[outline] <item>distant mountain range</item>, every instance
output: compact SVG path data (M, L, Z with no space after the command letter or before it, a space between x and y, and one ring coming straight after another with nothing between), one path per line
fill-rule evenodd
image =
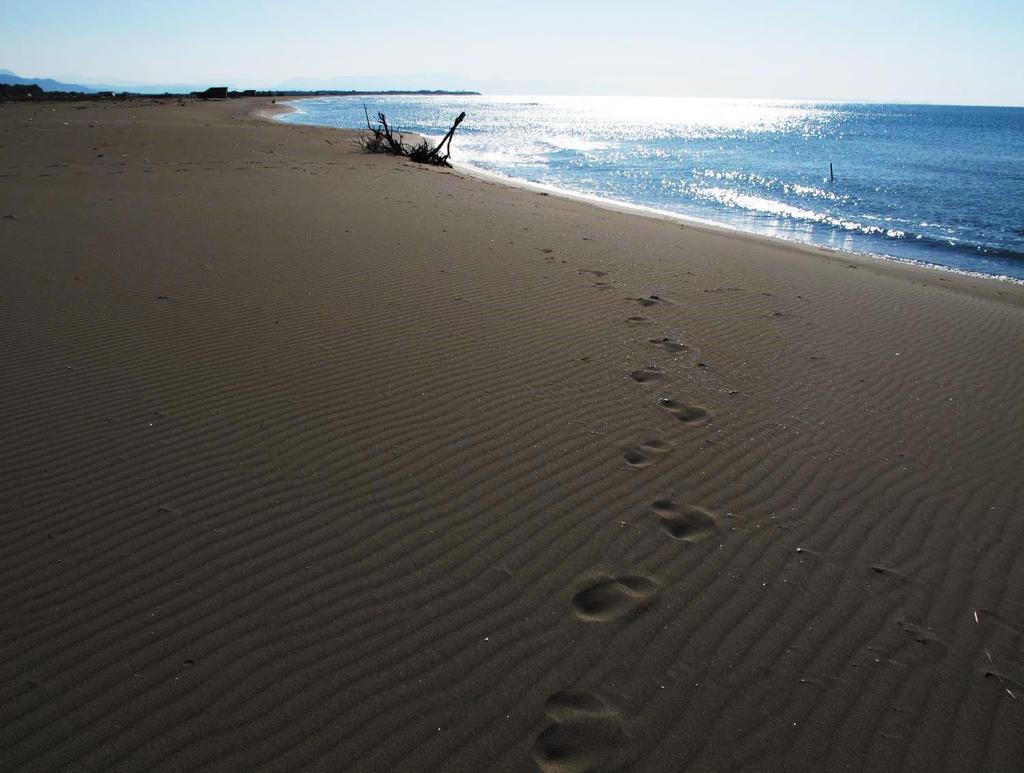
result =
M27 85L36 84L45 91L73 91L91 93L107 89L76 84L65 83L48 78L28 78L20 76L10 70L0 69L0 84L11 85Z
M110 91L115 92L127 91L140 94L189 93L203 90L212 84L132 84L128 83L116 84L94 84L68 83L49 78L25 77L6 69L0 69L0 84L17 85L25 85L36 84L45 91L70 91L86 93L93 93Z

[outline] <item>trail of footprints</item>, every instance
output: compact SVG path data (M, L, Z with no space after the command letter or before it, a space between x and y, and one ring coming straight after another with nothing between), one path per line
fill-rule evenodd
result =
M627 738L621 712L598 694L580 691L566 691L552 695L545 707L546 724L534 743L533 758L544 773L572 773L600 768L614 769L623 764ZM629 574L617 575L600 574L590 577L571 599L572 613L581 622L603 624L629 621L642 613L656 601L660 583L653 577ZM715 513L697 506L661 499L650 504L650 514L667 537L675 542L696 543L714 536L721 529ZM639 470L650 467L676 448L672 443L658 439L650 439L622 450L622 457L630 468ZM661 397L657 403L678 422L691 427L704 426L714 419L708 408ZM651 364L628 373L626 378L640 385L647 385L665 380L666 374L661 368ZM650 345L670 355L694 354L692 347L667 337L647 339ZM673 304L658 295L629 299L645 310ZM640 313L625 318L625 323L632 326L654 325L655 321ZM585 269L578 273L602 280L608 276L606 271ZM604 281L594 281L592 285L604 291L613 286Z

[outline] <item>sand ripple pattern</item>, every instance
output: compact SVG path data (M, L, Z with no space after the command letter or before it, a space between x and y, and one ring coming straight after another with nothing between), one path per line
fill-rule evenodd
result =
M317 129L265 125L231 117L231 105L114 107L50 113L29 105L0 113L0 141L17 159L0 191L0 225L0 437L0 769L700 770L842 770L854 759L874 769L1020 769L1024 764L1024 606L1024 478L1021 469L1024 315L1019 306L955 283L887 278L876 270L657 221L621 217L570 202L355 154Z

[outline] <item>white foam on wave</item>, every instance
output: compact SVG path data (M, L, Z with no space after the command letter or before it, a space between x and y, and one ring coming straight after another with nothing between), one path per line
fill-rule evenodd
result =
M565 135L536 138L508 136L497 137L491 136L469 136L461 139L459 145L459 154L471 163L483 164L491 168L510 170L527 166L541 166L550 163L552 155L565 151L587 154L614 148L614 143L591 140Z
M731 207L737 207L766 214L773 214L798 219L809 220L820 222L825 218L823 214L775 200L744 193L727 188L691 185L689 189L692 194L698 198L709 200Z
M571 150L583 152L589 152L608 149L614 147L614 143L604 141L590 140L577 136L563 135L547 135L540 139L541 143L546 144L556 149L563 150Z
M757 213L829 225L847 231L858 231L867 235L882 235L894 239L905 239L905 232L901 230L865 224L835 216L829 213L821 212L799 207L777 200L758 196L720 187L691 185L687 187L691 194L698 198L715 202L728 207L740 208Z
M734 170L727 171L710 169L693 169L692 173L694 177L705 180L718 180L743 183L770 190L780 190L786 194L793 194L804 197L810 197L839 202L849 201L849 197L832 191L797 183L787 182L774 177L768 177L756 174Z

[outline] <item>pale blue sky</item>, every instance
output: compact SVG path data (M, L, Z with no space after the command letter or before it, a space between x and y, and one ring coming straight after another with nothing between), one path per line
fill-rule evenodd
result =
M1024 0L877 0L833 5L821 0L729 1L518 0L512 3L477 0L372 2L367 0L205 0L115 2L111 0L0 0L0 66L25 75L95 83L220 83L240 87L272 87L295 78L324 79L336 87L475 88L492 93L564 93L842 99L1024 105Z

